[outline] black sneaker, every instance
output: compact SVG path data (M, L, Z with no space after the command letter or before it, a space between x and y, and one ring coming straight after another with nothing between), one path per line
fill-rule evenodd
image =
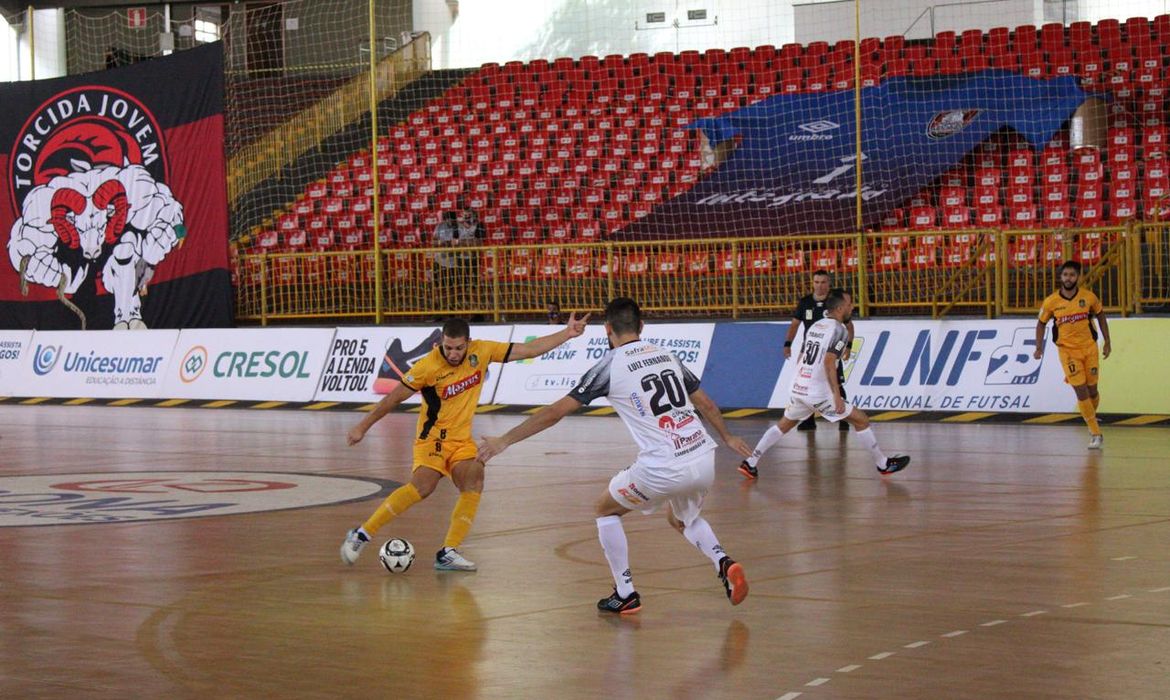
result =
M393 339L387 349L374 382L374 390L378 393L387 393L397 386L412 365L431 351L433 347L441 341L442 333L440 329L436 329L411 350L405 350L402 345L401 339L397 338Z
M907 455L898 455L887 459L885 467L878 467L878 471L884 475L892 474L900 471L906 468L910 462L910 457Z
M729 557L725 556L720 560L718 576L724 586L726 594L732 605L738 605L745 599L748 593L748 585L743 571L743 567Z
M749 479L754 480L758 478L758 469L752 466L745 460L741 462L738 468L739 472Z
M797 425L797 431L814 431L817 429L816 422L814 417L811 416Z
M598 601L597 605L598 611L621 614L630 614L638 612L641 607L640 596L636 591L632 592L627 598L620 597L615 589L611 595Z

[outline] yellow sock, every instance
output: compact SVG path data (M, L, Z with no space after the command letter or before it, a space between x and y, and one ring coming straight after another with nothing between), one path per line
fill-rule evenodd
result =
M444 542L444 547L456 548L460 545L469 532L475 517L482 493L467 491L461 493L451 514L451 523Z
M1091 399L1086 399L1078 402L1078 408L1088 427L1092 435L1100 435L1100 430L1099 425L1096 417L1096 413L1094 403Z
M1095 411L1098 409L1100 401L1100 395L1098 394L1091 398L1094 410Z
M362 526L365 532L372 538L379 529L396 517L402 514L409 508L423 499L413 484L408 483L392 492Z

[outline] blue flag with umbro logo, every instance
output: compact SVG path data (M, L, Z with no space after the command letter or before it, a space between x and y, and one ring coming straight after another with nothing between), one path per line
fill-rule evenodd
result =
M856 217L856 144L854 91L845 90L824 93L779 95L723 115L696 120L688 128L700 130L715 151L726 155L692 189L666 202L619 232L619 237L765 236L778 234L854 232ZM990 70L970 74L924 78L897 77L862 91L863 220L867 228L962 161L981 142L1002 129L1012 128L1039 149L1043 147L1089 96L1072 76L1038 80L1006 71Z

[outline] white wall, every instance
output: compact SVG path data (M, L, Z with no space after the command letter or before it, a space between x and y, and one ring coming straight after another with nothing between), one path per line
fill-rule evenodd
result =
M435 67L473 67L490 61L525 60L570 56L645 53L767 44L779 45L792 41L792 0L508 0L458 0L458 16L452 21L446 0L414 0L414 30L431 32L433 43L432 55ZM664 25L645 25L645 15L650 12L665 12L667 20ZM707 9L707 20L687 21L687 9Z
M961 31L965 29L988 29L999 26L1011 27L1022 24L1042 24L1043 10L1042 0L983 0L971 3L939 2L932 0L863 0L861 7L861 33L863 37L880 37L902 35L909 39L926 39L942 31ZM803 0L795 5L795 41L806 44L812 41L827 41L832 43L842 39L852 39L855 35L855 9L853 0L808 1ZM1122 0L1113 0L1118 5Z
M65 38L63 9L34 10L32 23L34 27L33 44L36 60L30 61L29 33L26 25L18 35L6 22L0 28L0 56L3 60L0 70L0 80L23 80L59 77L66 74ZM22 16L27 20L27 13Z
M413 0L414 30L432 33L434 67L474 67L487 62L570 56L643 53L771 44L849 39L855 37L854 0L507 0ZM1170 0L1030 0L861 0L862 36L904 35L908 38L927 38L940 31L1045 23L1045 16L1058 17L1066 10L1069 21L1156 15L1170 12ZM645 25L647 12L665 12L667 20L663 25ZM707 9L707 21L687 22L687 9ZM457 16L452 18L451 6L457 7Z
M0 14L0 81L5 82L14 81L19 78L19 68L21 61L18 39L16 32L9 24L4 17Z

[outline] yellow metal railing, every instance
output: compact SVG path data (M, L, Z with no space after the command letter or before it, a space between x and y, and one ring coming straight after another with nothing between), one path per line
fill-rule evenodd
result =
M453 248L390 249L381 252L380 266L374 251L272 253L239 256L237 318L265 323L281 319L476 316L499 321L540 315L550 299L567 309L598 309L615 296L633 296L649 311L659 315L729 317L783 315L810 289L810 273L821 268L834 272L836 285L851 289L869 313L885 315L1031 314L1056 286L1061 261L1075 259L1085 262L1085 282L1097 292L1108 312L1126 314L1141 310L1142 305L1170 303L1170 225L1136 225L1091 230L987 230L875 233L861 238L849 235Z
M229 202L233 203L261 182L280 173L283 168L296 160L325 139L352 124L372 109L372 105L391 96L430 69L430 35L423 32L413 40L380 60L370 70L359 73L332 92L269 132L255 142L241 149L230 158L226 174ZM371 91L371 75L375 76L373 83L374 95Z

